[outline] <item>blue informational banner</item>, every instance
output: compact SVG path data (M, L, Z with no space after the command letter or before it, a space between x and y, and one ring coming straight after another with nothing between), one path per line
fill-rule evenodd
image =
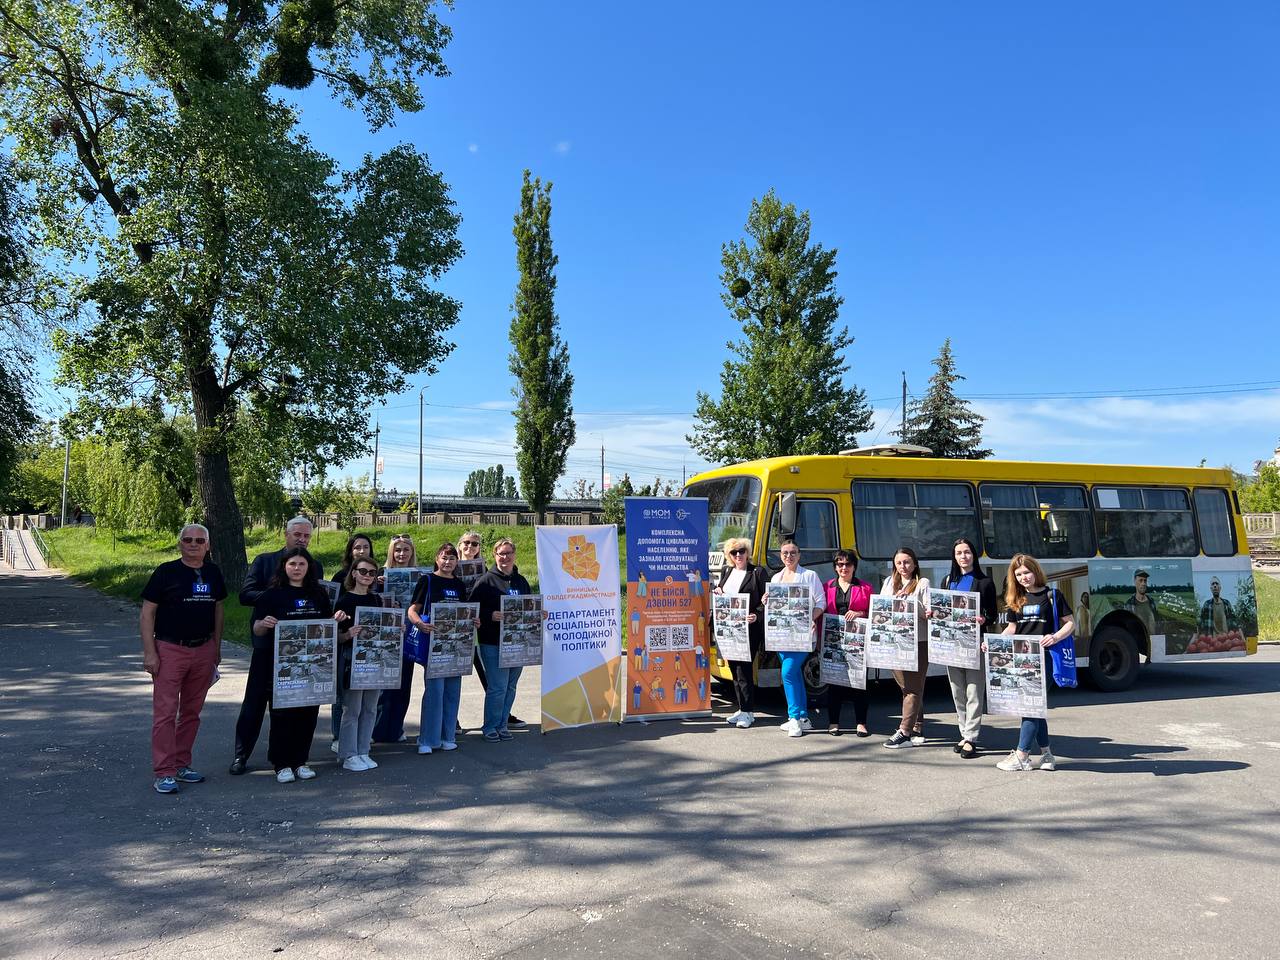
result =
M625 502L627 557L627 668L625 706L627 718L648 718L693 716L710 714L709 634L708 501L704 498L627 498Z

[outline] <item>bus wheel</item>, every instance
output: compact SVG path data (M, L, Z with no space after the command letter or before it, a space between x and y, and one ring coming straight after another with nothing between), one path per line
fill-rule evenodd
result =
M1108 626L1099 631L1093 638L1090 648L1090 675L1095 687L1105 692L1123 691L1131 687L1136 678L1139 666L1139 656L1137 643L1131 633L1119 626Z
M805 660L802 673L805 685L807 698L811 701L824 696L828 690L828 685L822 682L820 676L820 662L817 655L811 655Z

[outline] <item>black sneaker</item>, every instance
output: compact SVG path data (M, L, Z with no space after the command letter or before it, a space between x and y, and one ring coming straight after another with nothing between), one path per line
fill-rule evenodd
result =
M232 775L243 775L246 771L247 763L246 758L242 757L235 757L228 771Z
M510 714L508 720L508 727L526 727L526 722L517 717L513 714Z
M884 742L883 746L891 749L908 748L914 745L910 736L899 729L890 738Z

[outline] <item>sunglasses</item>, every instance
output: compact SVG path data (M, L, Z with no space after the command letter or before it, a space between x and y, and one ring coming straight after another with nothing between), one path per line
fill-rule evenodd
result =
M744 548L738 548L729 551L731 556L737 556L742 555L747 553L747 550Z
M358 568L354 571L357 575L368 576L372 577L377 575L377 570L369 568Z
M206 538L200 537L182 537L181 542L185 544L198 544L202 545L206 543Z
M472 546L477 547L481 546L480 541L463 540L465 541L460 541L460 546Z
M392 543L403 541L412 543L412 537L405 535L397 535L390 538Z
M846 567L850 565L848 561L835 561L834 564L835 567Z

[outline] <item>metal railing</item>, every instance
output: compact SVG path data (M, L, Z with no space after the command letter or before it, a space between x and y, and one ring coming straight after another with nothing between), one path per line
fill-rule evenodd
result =
M52 566L51 559L50 548L44 537L36 527L33 526L28 528L31 534L33 540L46 568Z
M1277 530L1280 525L1280 513L1244 513L1243 517L1245 525L1246 535L1250 540L1257 539L1272 539L1277 537Z

